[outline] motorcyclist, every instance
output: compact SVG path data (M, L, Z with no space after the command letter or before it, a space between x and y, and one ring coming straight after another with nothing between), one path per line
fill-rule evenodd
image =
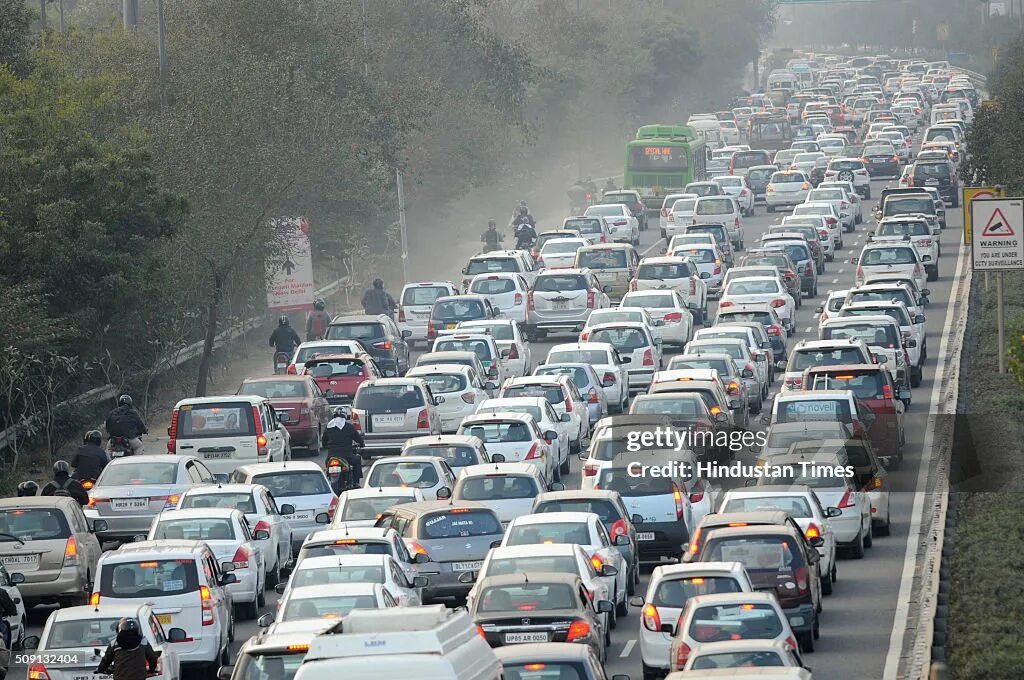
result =
M329 421L321 439L321 448L325 449L328 455L342 458L348 465L348 472L339 476L338 487L334 491L339 494L348 488L357 488L361 485L362 473L362 457L356 450L356 445L363 446L365 442L361 434L352 424L349 420L349 408L342 406L337 406L333 411L333 418Z
M17 488L17 497L28 497L37 496L39 491L39 485L34 481L29 480L20 483Z
M133 454L138 454L142 451L143 445L141 435L148 434L148 430L140 414L133 406L133 400L128 394L122 394L118 400L118 405L108 415L105 422L105 428L110 438L122 438L126 440Z
M83 507L88 504L89 499L88 494L77 479L71 477L72 470L70 464L63 460L57 460L53 466L53 479L45 484L42 488L39 495L44 496L55 496L59 492L65 492L69 496L75 499Z
M615 183L613 179L609 178L606 182L604 189L604 192L616 191L618 188Z
M118 623L116 637L111 641L94 673L99 675L110 674L113 680L145 680L148 672L155 673L158 666L159 653L153 650L149 643L144 639L138 622L133 618L124 618Z
M333 319L325 310L326 304L324 298L317 298L314 302L314 310L308 315L306 323L306 341L322 340L326 334L327 328Z
M487 228L481 237L481 241L484 242L484 252L489 252L500 249L499 242L503 240L503 235L497 231L496 220L490 219Z
M102 433L98 430L91 430L84 436L83 441L71 458L71 465L74 470L74 478L80 481L87 480L96 480L110 460L106 451L102 446Z
M366 314L370 315L385 314L392 317L396 306L395 300L384 289L384 282L379 278L375 278L372 284L372 287L365 292L362 299L362 305Z
M527 206L521 205L518 209L517 215L513 219L512 224L516 231L517 236L520 229L523 225L530 225L531 227L535 227L536 223Z
M516 248L519 250L527 250L531 249L537 238L537 233L532 223L524 222L516 229Z
M586 208L587 196L587 190L583 184L583 180L578 180L567 192L569 199L570 207L573 212L577 212L582 208Z
M275 353L286 353L290 358L301 341L297 333L290 325L290 320L286 315L282 315L279 319L278 326L271 335L269 341L269 345L275 347Z

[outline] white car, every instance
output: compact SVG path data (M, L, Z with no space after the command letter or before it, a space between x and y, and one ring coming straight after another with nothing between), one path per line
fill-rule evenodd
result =
M686 307L694 316L694 323L702 323L707 317L707 287L696 266L688 258L679 256L662 256L641 258L631 290L636 291L672 289L680 295Z
M523 463L532 465L548 480L553 479L557 469L556 462L558 454L558 432L553 430L542 431L531 415L520 413L503 412L475 415L465 418L459 428L458 434L473 436L483 441L490 455L501 454L507 462L502 464ZM467 475L467 469L463 469L462 476Z
M755 201L754 193L747 184L745 176L740 175L715 176L714 180L720 184L728 195L732 196L738 202L743 216L753 216L755 211L754 205Z
M832 158L840 156L847 146L847 140L843 137L823 136L818 139L819 148L827 157Z
M491 335L499 346L501 359L507 366L512 376L528 375L533 364L531 347L519 323L511 320L503 319L487 319L481 320L460 322L455 330L472 333L486 333Z
M233 563L236 582L227 586L235 605L241 609L244 619L255 619L265 601L266 574L263 547L270 536L267 530L253 531L241 511L235 508L217 508L212 507L167 511L156 516L146 540L157 542L178 540L203 541L212 549L218 563Z
M514 320L525 324L527 306L526 302L530 286L528 279L521 274L513 272L502 273L480 274L475 276L470 283L468 292L472 294L478 294L489 300L494 308L500 310L504 318Z
M577 390L586 403L589 422L587 439L594 424L608 415L608 404L601 378L590 364L568 362L566 363L552 363L541 365L534 369L533 375L540 376L554 376L563 375L571 379Z
M736 199L727 195L718 195L716 196L704 196L697 199L692 220L692 225L711 224L724 224L727 230L730 242L736 250L743 250L743 232L742 209Z
M782 227L792 227L810 226L815 230L820 246L824 253L826 263L834 261L836 250L843 247L842 231L837 224L829 224L824 216L816 215L789 215L784 217L781 227L769 227L769 233L774 233L777 228L779 234L788 231Z
M268 614L261 617L260 621L267 626L274 622L284 622L314 619L341 619L354 609L382 609L399 606L395 597L380 583L344 583L338 584L298 587L290 589L286 596L279 601L277 615Z
M815 205L821 203L827 203L831 204L845 230L853 231L856 222L853 205L848 200L842 189L836 188L819 188L812 189L805 202L806 205ZM806 213L793 213L797 215Z
M909 365L911 387L919 387L923 377L923 365L927 357L927 340L925 322L927 318L923 315L912 315L902 302L896 301L887 302L869 302L845 303L839 313L838 318L884 316L892 319L899 325Z
M754 303L767 303L776 309L790 335L795 329L795 323L796 303L783 281L777 277L750 277L731 281L724 289L719 305L720 309Z
M836 539L832 529L832 520L841 514L838 510L823 506L812 488L798 486L767 486L728 490L722 498L719 513L781 510L788 513L798 524L808 539L822 538L822 544L816 547L821 559L820 566L822 594L831 594L837 571L836 558Z
M672 213L672 208L676 201L683 198L696 198L697 194L679 193L669 193L664 197L660 212L660 224L661 234L663 238L667 238L666 232L666 228L673 224Z
M587 405L581 392L570 375L557 373L553 375L536 374L531 376L510 379L503 384L499 394L500 398L523 397L542 397L548 401L560 421L569 423L567 427L570 445L570 453L578 453L589 438L591 429L587 409ZM569 474L569 463L566 459L562 464L562 473Z
M485 378L478 375L472 367L460 364L433 364L411 368L406 376L421 378L426 382L437 402L436 409L440 416L442 433L452 433L456 431L463 418L474 413L478 405L490 397L497 385L493 382L484 382Z
M564 486L559 483L550 483L540 468L528 462L521 463L494 463L468 467L458 481L452 496L453 501L476 501L492 510L498 517L504 527L516 518L530 513L535 497L546 490L561 490Z
M832 181L822 181L817 188L822 189L832 189L836 188L841 189L844 193L846 201L850 203L854 217L854 222L860 224L863 220L863 200L858 192L856 191L852 182L848 181L830 180Z
M890 241L882 241L875 243L866 243L858 257L851 261L858 266L855 271L855 286L863 285L871 275L897 276L913 280L918 289L926 288L926 272L919 252L912 243L894 243Z
M486 400L479 405L476 411L477 415L497 413L519 413L531 415L542 432L555 431L558 437L551 442L554 470L546 471L547 478L556 480L560 478L561 471L569 468L570 442L574 435L570 431L572 424L570 414L557 414L551 404L544 396L514 396Z
M672 204L668 212L667 222L663 230L664 237L670 241L673 237L680 234L685 233L685 229L693 223L693 219L696 202L700 195L696 194L683 194Z
M825 321L837 317L840 310L845 302L849 289L829 290L825 302L825 303L814 310L817 315L816 319L819 325Z
M276 591L283 595L281 602L287 601L292 590L315 586L341 586L349 584L380 584L394 598L399 606L422 606L422 589L427 585L428 579L422 576L409 578L390 554L354 554L341 557L331 556L305 558L291 576L287 584L280 584Z
M276 503L292 505L294 512L286 516L292 532L292 547L295 552L307 535L321 528L316 517L324 512L332 516L338 500L332 489L320 464L312 461L292 461L284 463L265 463L242 466L232 473L231 482L246 484L261 484L268 488Z
M622 358L631 358L626 367L630 391L642 391L649 387L654 373L662 368L662 342L655 338L651 329L644 324L633 322L615 322L596 325L590 328L588 342L610 344Z
M279 506L267 487L260 484L220 484L193 487L185 491L176 507L180 510L199 508L235 508L243 512L253 533L257 531L268 531L269 537L261 542L266 572L266 586L273 587L282 580L282 571L290 569L292 562L292 532L287 516L294 512L294 507L286 502Z
M588 554L595 569L602 571L607 564L617 572L610 599L616 606L618 615L623 616L628 614L629 566L617 546L630 544L629 536L621 535L613 541L597 514L589 512L545 512L516 517L508 526L502 540L501 548L527 545L566 544L580 545Z
M320 340L305 342L299 345L295 352L287 369L287 374L302 374L305 369L305 362L318 356L338 354L357 354L368 353L367 349L359 340ZM423 332L424 338L426 332L424 324Z
M807 176L811 175L817 162L827 156L822 151L811 151L797 153L790 166L790 170L795 170L803 173Z
M28 677L44 680L72 680L111 677L93 674L101 658L95 650L105 650L115 639L119 622L123 619L137 620L144 642L159 655L156 674L147 674L147 680L178 680L182 678L178 651L184 643L180 641L184 636L181 629L162 624L156 615L151 604L102 604L94 606L79 606L55 609L47 618L38 647L29 653L36 658L54 660L44 663L29 663L29 669L37 673Z
M695 243L679 249L673 249L669 254L685 257L691 261L700 273L700 277L705 283L708 297L716 297L721 293L722 280L728 267L726 263L725 256L715 244L699 244Z
M340 495L338 507L330 525L330 528L373 527L381 513L393 506L425 500L423 493L419 488L395 486L378 486L346 490Z
M584 214L585 217L596 216L605 217L611 233L612 241L630 243L634 245L639 245L639 221L627 205L616 203L611 204L599 204L588 207Z
M591 365L601 380L601 386L606 398L609 411L613 413L625 413L628 400L628 375L625 367L632 359L628 357L623 359L614 347L607 343L599 342L581 342L555 345L549 351L544 364L583 363Z
M449 496L455 481L455 475L445 460L439 456L419 455L410 455L380 458L374 461L364 479L364 488L405 486L419 489L427 501Z
M434 302L440 297L452 296L460 294L455 285L449 281L432 281L406 284L402 289L398 302L398 325L401 332L409 331L412 335L407 339L411 342L425 342L427 338L427 325ZM331 353L353 353L347 351ZM335 344L339 341L326 341ZM297 372L303 372L301 366Z
M812 188L808 175L802 172L790 170L783 170L773 174L765 188L765 200L767 212L771 213L780 207L796 206L803 203Z
M665 253L665 257L684 257L685 250L693 245L717 245L717 241L712 233L697 233L689 232L675 235L670 240Z
M805 369L821 365L851 365L871 363L872 358L871 351L861 341L848 338L827 340L802 340L796 344L789 357L780 392L798 392L804 390L803 375Z
M771 385L771 369L767 362L768 352L764 350L751 348L748 333L741 333L742 328L730 328L727 332L713 327L709 329L702 329L684 349L685 354L699 355L710 354L728 354L740 368L752 366L762 396L766 395Z
M868 241L873 243L886 242L900 242L908 240L913 244L919 253L927 274L927 280L932 281L937 280L939 276L940 241L941 229L937 227L931 228L926 217L922 215L901 215L898 217L884 218L878 222L874 233L867 236Z
M680 348L692 339L694 328L694 318L680 294L674 290L649 290L626 293L620 304L621 307L639 307L647 310L655 324L653 331L654 337L661 340L662 346L671 345Z
M619 306L603 310L596 310L590 316L579 337L581 342L587 342L592 332L593 327L602 324L624 322L632 322L644 324L653 334L656 324L649 310L639 307L631 307Z
M500 350L496 341L491 334L483 332L472 333L461 331L457 328L450 331L443 331L434 341L431 352L471 352L477 356L486 372L486 379L493 380L497 385L512 376L513 369L503 361Z
M546 241L540 251L536 266L546 269L558 269L573 268L577 252L581 247L592 245L592 240L585 238L556 238Z
M393 528L371 527L345 527L321 530L309 536L304 543L298 557L296 569L307 559L327 556L336 559L362 554L389 554L410 580L418 575L419 564L424 560L411 553L405 542Z
M828 227L830 233L834 234L836 228L843 228L847 231L853 231L853 223L852 216L848 216L845 220L831 203L825 202L817 202L813 203L805 203L794 207L793 212L793 216L818 216L824 218Z

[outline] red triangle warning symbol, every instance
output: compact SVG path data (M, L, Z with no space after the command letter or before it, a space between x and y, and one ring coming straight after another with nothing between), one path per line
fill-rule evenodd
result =
M981 236L1002 237L1015 235L1015 231L1003 214L1001 210L997 208L990 218L983 231Z

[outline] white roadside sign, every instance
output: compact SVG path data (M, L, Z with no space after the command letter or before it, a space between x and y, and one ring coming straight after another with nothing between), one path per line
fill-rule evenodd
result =
M972 238L973 269L980 271L997 271L1024 270L1024 198L975 198L970 203L971 220L973 227Z
M267 300L269 310L276 312L284 312L301 310L311 308L315 293L308 221L304 218L281 220L281 226L287 230L285 238L286 250L282 257L275 260L268 266Z

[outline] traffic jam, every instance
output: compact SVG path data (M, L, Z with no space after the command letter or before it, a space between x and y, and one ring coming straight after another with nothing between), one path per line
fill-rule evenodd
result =
M283 374L253 375L232 394L183 399L174 406L169 427L141 453L114 458L88 485L87 505L63 495L0 499L0 585L18 606L10 622L12 650L24 652L28 680L104 680L118 675L95 672L123 620L131 618L157 657L147 677L255 680L392 677L569 680L745 678L882 678L912 500L892 489L917 477L923 434L912 415L926 413L960 236L960 167L969 153L964 136L980 97L968 77L944 61L799 53L766 77L765 92L739 97L721 111L691 115L686 125L644 125L627 145L625 173L578 214L540 215L531 249L480 252L400 289L395 315L336 315L322 340L301 343ZM346 489L347 462L324 452L320 442L339 408L361 439L362 485ZM678 185L661 184L676 169Z

